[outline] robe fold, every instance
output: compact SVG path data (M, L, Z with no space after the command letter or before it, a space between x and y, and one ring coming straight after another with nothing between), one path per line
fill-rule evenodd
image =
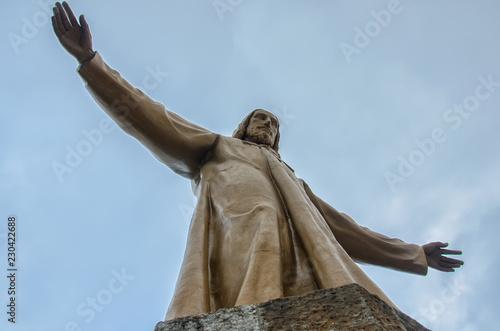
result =
M169 111L129 84L96 53L92 60L77 69L93 97L124 131L138 139L161 161L177 173L192 180L194 192L198 199L190 225L185 255L171 302L165 320L246 304L264 302L273 299L301 294L314 290L357 283L393 306L392 302L368 277L355 262L368 263L423 275L427 274L427 263L422 247L379 234L359 225L347 215L339 212L316 196L303 180L296 177L293 171L270 147L216 134L192 123Z

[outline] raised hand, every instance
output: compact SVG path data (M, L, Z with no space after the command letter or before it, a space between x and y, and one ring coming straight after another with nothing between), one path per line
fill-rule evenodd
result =
M94 56L94 52L92 48L92 39L88 25L83 15L79 16L79 23L67 2L62 2L64 3L57 2L53 8L52 25L55 33L59 41L64 48L81 63L87 62Z
M426 255L428 266L444 272L454 272L456 267L458 268L465 263L461 260L450 258L446 256L443 256L443 254L448 254L461 255L462 251L456 250L443 249L448 246L448 243L437 242L433 242L422 246Z

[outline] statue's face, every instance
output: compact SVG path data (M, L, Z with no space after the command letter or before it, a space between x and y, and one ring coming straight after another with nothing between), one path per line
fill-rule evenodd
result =
M266 145L273 146L278 130L279 125L277 117L271 113L267 111L263 110L257 110L252 116L246 129L245 140L248 140L258 144L262 144Z

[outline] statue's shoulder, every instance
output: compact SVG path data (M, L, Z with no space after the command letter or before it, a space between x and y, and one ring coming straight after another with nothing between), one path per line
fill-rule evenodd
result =
M242 148L247 145L248 142L242 140L238 138L236 138L229 136L220 135L219 138L218 145L225 146L223 147L238 148Z

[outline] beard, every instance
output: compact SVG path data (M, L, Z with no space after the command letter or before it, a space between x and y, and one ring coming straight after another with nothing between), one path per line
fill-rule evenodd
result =
M254 132L249 132L245 138L245 139L253 142L259 144L267 145L272 146L274 142L272 139L270 134L264 131L256 131L258 132L251 130Z

